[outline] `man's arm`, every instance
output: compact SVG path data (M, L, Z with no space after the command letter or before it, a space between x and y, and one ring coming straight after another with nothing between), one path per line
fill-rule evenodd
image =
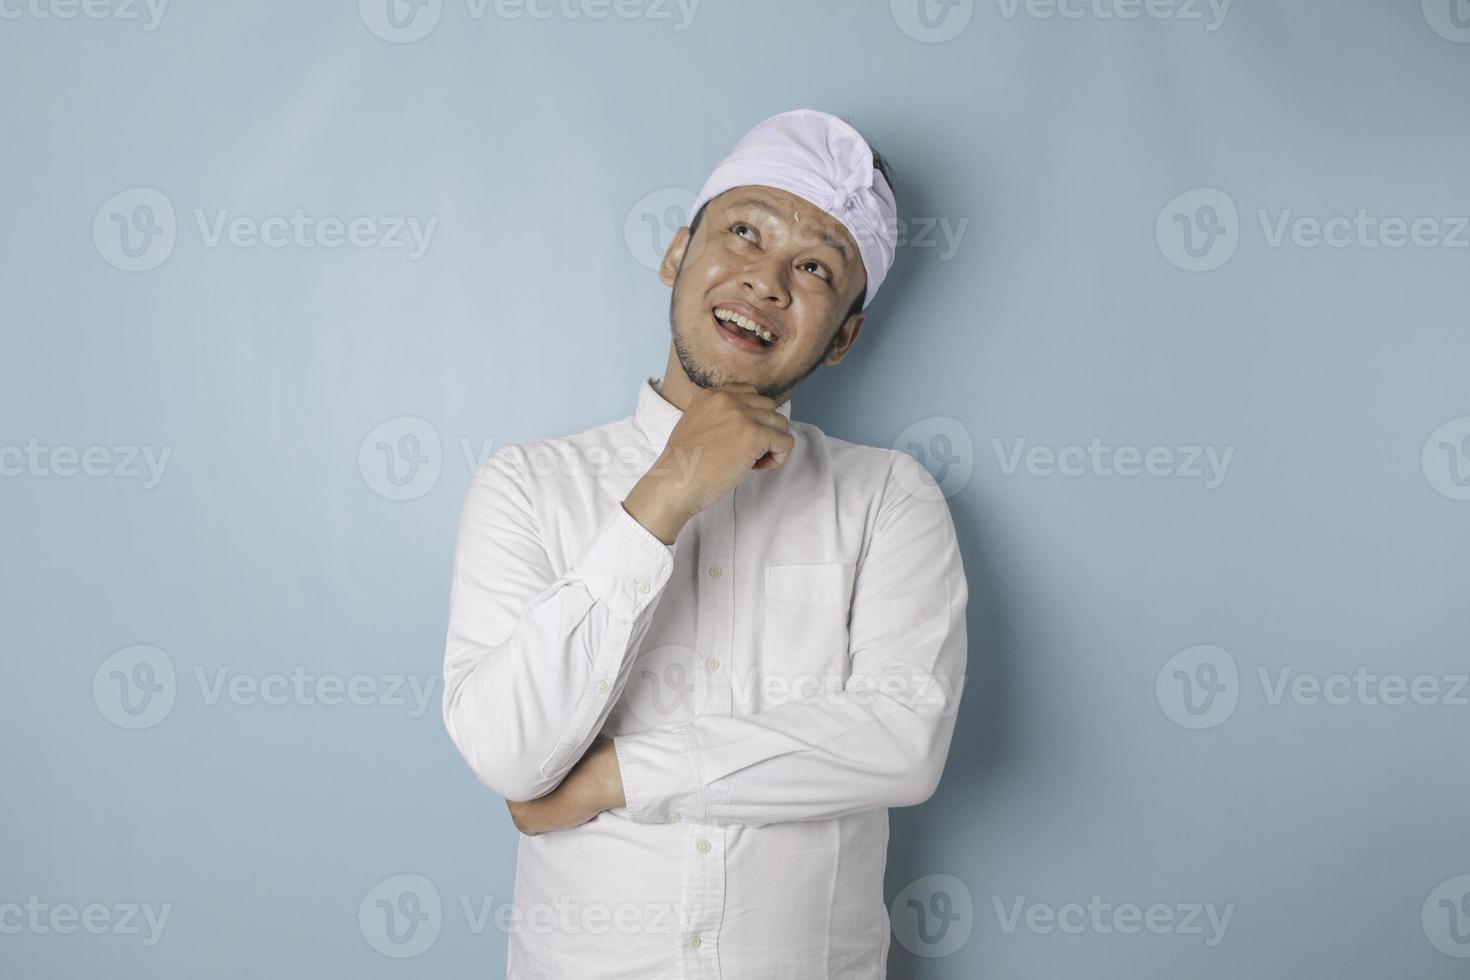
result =
M896 452L875 527L856 579L850 623L851 676L841 692L777 706L746 718L704 714L682 725L614 738L626 804L635 822L663 822L673 813L704 822L753 824L832 818L872 808L914 805L927 799L936 788L951 741L967 657L965 610L969 593L951 517L942 493L925 468L910 456Z
M452 739L481 781L513 802L548 796L586 752L617 701L631 671L626 669L651 625L654 607L671 576L678 534L692 516L727 493L752 470L782 466L795 441L773 400L742 383L696 391L671 434L662 454L603 523L566 573L555 578L546 556L522 472L510 457L513 446L496 454L476 474L464 506L456 551L444 675L444 718ZM672 459L694 460L694 478L673 475Z
M552 791L583 755L608 716L626 680L625 663L634 656L672 571L675 547L652 534L620 504L608 516L564 575L556 576L547 557L515 448L498 452L477 471L463 506L455 552L444 668L443 718L452 740L481 782L510 800L530 800Z

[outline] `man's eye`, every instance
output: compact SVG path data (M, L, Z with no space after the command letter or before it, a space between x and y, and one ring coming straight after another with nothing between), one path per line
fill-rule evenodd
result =
M756 234L754 228L747 224L738 222L731 226L731 230L740 236L740 229L744 229L750 231L752 235ZM753 238L746 240L754 240Z
M802 268L807 268L811 270L821 278L826 280L830 280L830 274L824 266L814 260L810 260L802 264Z

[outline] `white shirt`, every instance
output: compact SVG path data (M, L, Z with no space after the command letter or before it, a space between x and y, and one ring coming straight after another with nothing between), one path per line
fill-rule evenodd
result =
M444 674L444 715L448 733L480 781L507 799L526 800L552 791L600 733L614 737L627 803L575 828L520 838L507 967L510 980L714 980L881 980L891 935L883 894L889 807L919 804L933 794L947 755L965 669L967 584L947 503L928 470L906 453L845 442L801 421L790 422L795 445L780 469L751 471L734 490L690 521L669 547L630 516L620 502L661 454L682 412L657 392L658 377L641 382L634 415L568 436L503 446L475 474L465 501L456 545Z

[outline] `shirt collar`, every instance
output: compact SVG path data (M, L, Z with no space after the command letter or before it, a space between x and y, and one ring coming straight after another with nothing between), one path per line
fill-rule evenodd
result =
M683 411L664 398L657 389L662 381L662 377L646 377L640 384L635 415L635 423L655 450L661 452L667 445L670 434L683 415ZM791 401L789 397L775 410L790 419Z

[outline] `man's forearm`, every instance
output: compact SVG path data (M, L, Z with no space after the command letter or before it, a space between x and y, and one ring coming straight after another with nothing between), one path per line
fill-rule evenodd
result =
M624 805L623 787L616 752L611 739L599 737L556 789L541 797L526 802L506 801L517 829L529 836L579 826L607 810Z

